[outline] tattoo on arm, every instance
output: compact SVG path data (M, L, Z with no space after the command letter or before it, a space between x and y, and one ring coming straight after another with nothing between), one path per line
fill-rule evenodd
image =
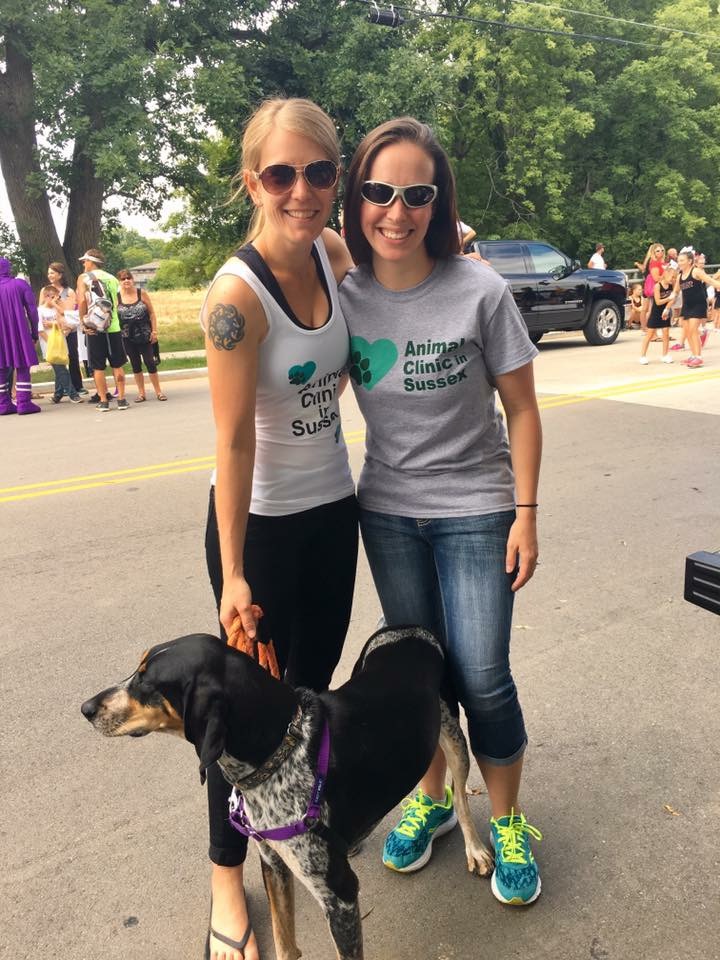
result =
M245 333L245 319L233 305L217 303L210 314L207 333L214 347L219 350L232 350L243 340Z

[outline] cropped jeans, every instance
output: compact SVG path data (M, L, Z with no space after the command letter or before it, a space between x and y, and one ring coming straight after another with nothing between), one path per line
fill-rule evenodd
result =
M477 759L496 765L510 765L522 756L528 740L509 660L513 595L511 585L516 574L505 572L506 544L515 515L513 510L485 515L434 519L420 519L382 514L362 509L360 519L363 542L385 618L389 626L420 625L436 634L445 649L449 678L467 717L472 750Z

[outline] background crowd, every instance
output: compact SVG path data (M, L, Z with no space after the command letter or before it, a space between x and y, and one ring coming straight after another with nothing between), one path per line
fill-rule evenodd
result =
M667 249L660 243L651 243L642 261L636 261L635 265L643 273L643 281L631 287L626 321L628 328L638 327L643 335L639 362L645 366L649 361L647 355L649 344L656 341L662 343L662 362L673 363L672 351L689 351L680 362L692 369L704 366L703 353L709 333L720 331L720 270L711 276L705 272L706 254L696 252L691 245L683 246L679 253L674 246ZM670 327L678 327L678 337L670 337Z
M136 386L135 404L145 402L146 394L143 364L158 401L167 399L161 388L158 372L160 359L156 315L149 294L136 286L130 269L119 270L117 278L103 270L104 255L94 247L80 257L83 267L75 289L69 283L63 263L51 262L47 270L47 284L41 288L37 307L34 302L30 286L22 278L11 278L10 260L2 260L3 299L0 303L0 330L2 334L0 357L0 415L37 413L42 409L31 400L29 369L39 361L36 348L39 343L41 358L52 366L55 382L50 401L58 405L65 396L72 404L80 404L86 396L102 412L109 411L111 399L105 374L108 362L113 373L118 410L128 410L129 403L125 396L125 363L130 363ZM92 396L84 384L83 374L94 381L95 391Z

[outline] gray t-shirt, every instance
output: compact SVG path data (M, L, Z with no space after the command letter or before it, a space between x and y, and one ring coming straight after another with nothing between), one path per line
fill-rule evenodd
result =
M428 278L410 290L392 291L380 285L367 265L351 270L338 291L351 336L350 376L366 425L366 455L358 489L361 507L377 512L419 518L479 515L514 507L514 486L506 430L496 403L495 377L525 365L537 355L509 289L496 271L473 259L457 256L437 263Z

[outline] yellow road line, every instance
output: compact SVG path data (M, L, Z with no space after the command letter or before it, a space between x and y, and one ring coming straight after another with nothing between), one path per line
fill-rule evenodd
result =
M633 381L629 383L619 384L593 390L579 390L575 393L551 395L540 399L539 404L540 409L548 409L561 406L584 402L595 399L605 399L632 393L641 392L678 386L684 386L698 382L713 380L720 378L720 370L711 371L689 371L670 376L662 377L647 381Z
M2 488L0 488L0 504L44 497L64 493L68 493L107 486L115 486L144 480L210 470L214 466L215 456L205 456L118 470ZM684 385L720 378L720 371L687 371L679 374L662 377L647 381L635 381L592 390L580 390L575 393L550 395L539 399L539 409L544 410L627 394ZM344 436L347 446L364 442L365 429L347 431Z
M202 471L209 472L214 466L215 456L206 456L88 475L41 482L10 487L0 488L0 504L44 497L64 493L68 493L107 486L121 485L161 477L172 476ZM345 435L346 445L364 442L365 430L348 431Z

